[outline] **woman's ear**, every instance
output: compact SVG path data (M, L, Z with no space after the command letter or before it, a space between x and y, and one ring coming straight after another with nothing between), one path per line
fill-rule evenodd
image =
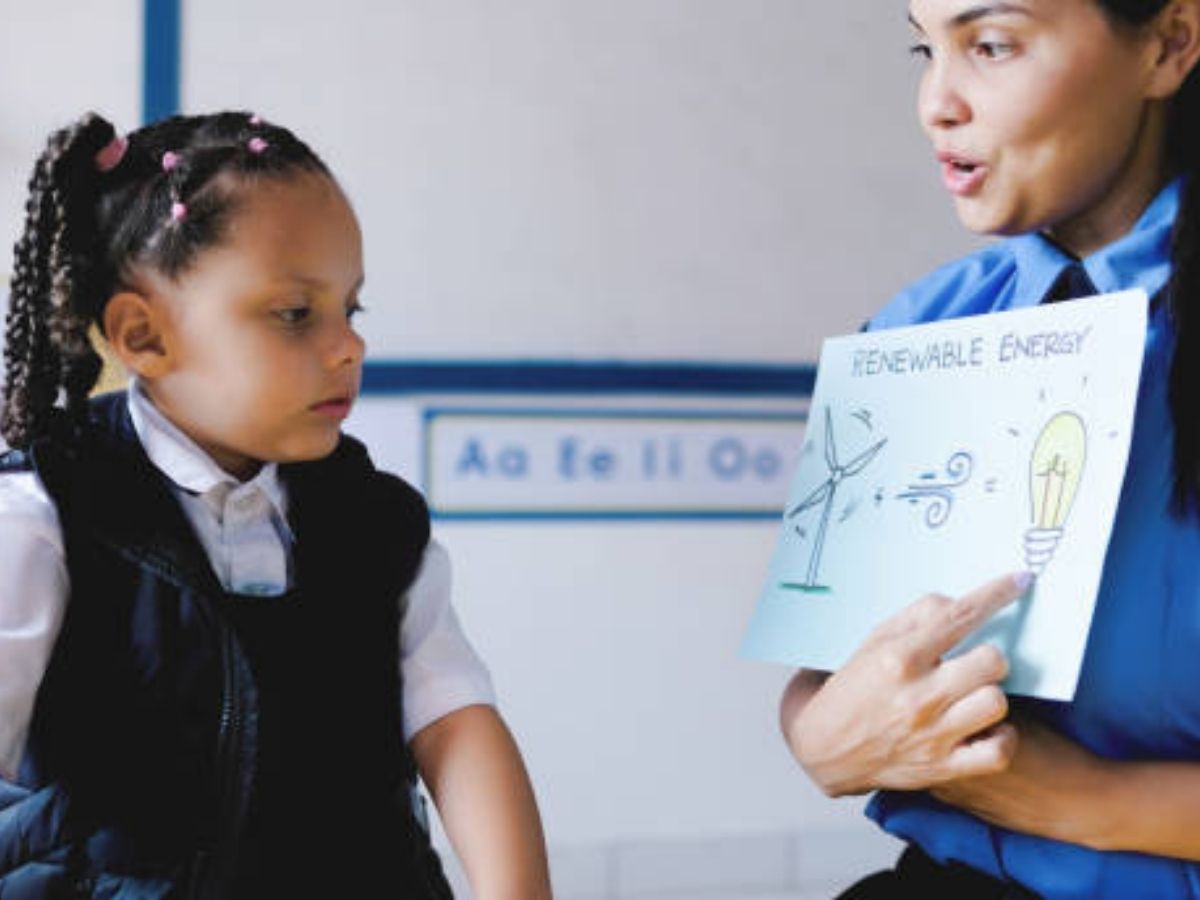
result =
M1200 0L1172 0L1158 15L1151 26L1155 38L1156 54L1148 88L1148 96L1158 99L1169 98L1177 92L1200 59Z
M113 295L106 304L103 319L103 332L110 346L127 370L146 380L153 380L167 373L172 366L169 342L162 309L142 294L127 290Z

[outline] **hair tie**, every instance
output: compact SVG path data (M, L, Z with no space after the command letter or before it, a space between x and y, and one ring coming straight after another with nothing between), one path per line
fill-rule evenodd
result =
M257 126L263 124L263 120L261 116L257 114L254 114L249 117L248 123L253 126Z
M259 137L253 137L248 141L247 146L251 153L257 155L262 153L269 145L267 141Z
M172 151L165 151L161 158L161 167L164 172L170 172L179 164L179 155Z
M102 173L110 171L119 165L125 154L128 147L128 140L125 136L115 135L94 157L95 165L98 171Z
M187 206L181 202L177 201L172 203L170 211L170 215L171 221L176 223L181 221L187 216Z

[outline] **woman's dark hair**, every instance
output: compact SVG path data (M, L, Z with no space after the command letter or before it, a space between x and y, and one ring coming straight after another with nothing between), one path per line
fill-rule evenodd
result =
M46 430L61 400L69 416L80 417L101 370L101 360L89 341L89 327L101 321L105 304L134 269L149 269L173 278L185 272L201 251L221 243L246 185L260 179L287 179L303 171L330 176L323 162L291 132L243 111L199 116L177 116L149 125L119 139L110 123L93 112L51 135L30 179L24 230L15 246L13 275L5 330L3 407L0 432L11 447L23 448Z
M1168 160L1175 172L1184 176L1182 199L1172 238L1172 274L1167 297L1176 337L1169 382L1169 399L1174 427L1174 498L1176 510L1181 513L1196 506L1200 493L1200 357L1200 77L1194 69L1174 99L1167 141ZM1116 25L1140 26L1149 22L1168 5L1169 0L1096 0Z

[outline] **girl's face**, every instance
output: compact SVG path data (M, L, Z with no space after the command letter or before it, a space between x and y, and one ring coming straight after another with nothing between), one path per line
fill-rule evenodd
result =
M354 213L337 185L324 176L304 173L285 181L265 181L240 189L239 205L223 243L200 254L191 268L175 281L151 275L153 293L164 312L163 342L169 368L145 386L158 407L230 473L244 478L253 474L262 462L312 460L331 453L359 387L365 345L351 324L363 278L361 235Z
M1124 234L1164 182L1165 105L1149 97L1154 48L1150 32L1114 27L1095 0L911 0L909 17L917 39L913 51L924 58L917 112L942 167L943 181L953 195L959 217L968 228L981 233L1012 234L1043 229L1081 256Z

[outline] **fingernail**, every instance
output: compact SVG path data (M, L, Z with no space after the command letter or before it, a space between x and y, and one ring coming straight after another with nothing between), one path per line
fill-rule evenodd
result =
M1014 585L1018 592L1023 594L1031 587L1035 580L1035 576L1032 572L1024 571L1013 576Z

